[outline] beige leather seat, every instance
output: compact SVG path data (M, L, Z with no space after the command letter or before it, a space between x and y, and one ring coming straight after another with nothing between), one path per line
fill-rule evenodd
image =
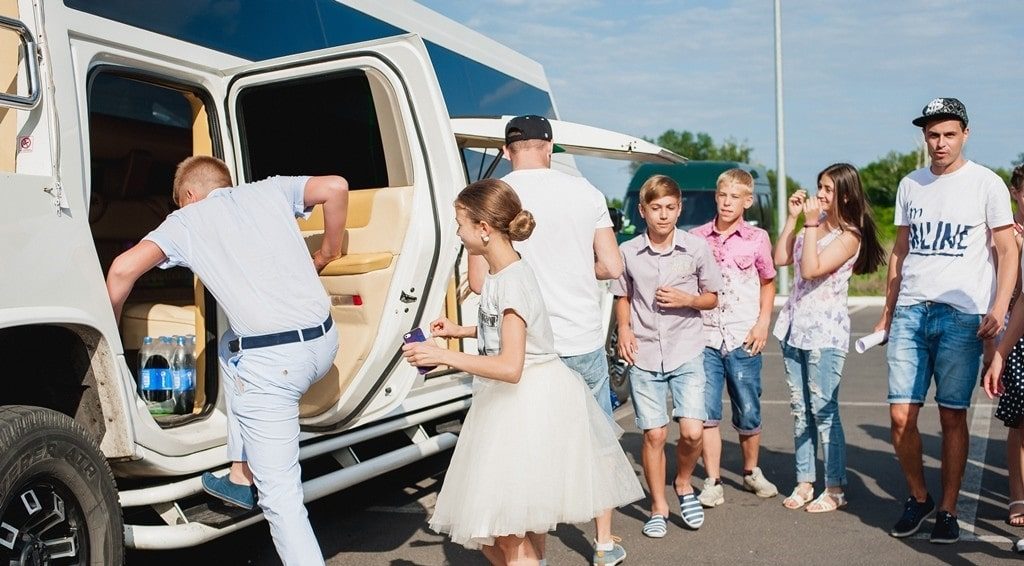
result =
M150 336L154 337L196 334L196 307L192 305L179 306L175 305L155 303L138 303L125 306L121 322L124 349L138 349L142 342L144 337Z

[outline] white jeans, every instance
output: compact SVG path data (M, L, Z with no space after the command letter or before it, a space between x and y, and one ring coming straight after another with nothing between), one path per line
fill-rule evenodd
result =
M323 559L304 506L299 461L299 400L309 387L321 378L330 368L338 349L337 329L333 326L324 336L310 341L246 350L233 354L227 350L227 342L235 337L229 331L220 341L220 357L227 414L228 434L228 457L233 461L246 461L251 468L259 497L258 502L269 524L274 544L283 563L287 566L324 565Z

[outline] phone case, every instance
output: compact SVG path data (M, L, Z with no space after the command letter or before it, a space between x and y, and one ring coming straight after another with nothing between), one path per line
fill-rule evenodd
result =
M426 337L423 332L422 329L417 327L407 333L403 337L403 341L407 344L426 341ZM417 366L417 369L420 374L425 374L435 369L438 366Z

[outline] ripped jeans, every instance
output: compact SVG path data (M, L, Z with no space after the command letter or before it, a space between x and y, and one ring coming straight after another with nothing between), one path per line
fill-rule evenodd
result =
M839 388L846 352L833 348L805 350L792 347L782 341L782 350L791 396L790 402L794 423L794 440L797 482L815 483L816 477L815 468L818 442L822 447L826 487L839 487L847 484L846 465L846 444L839 413Z

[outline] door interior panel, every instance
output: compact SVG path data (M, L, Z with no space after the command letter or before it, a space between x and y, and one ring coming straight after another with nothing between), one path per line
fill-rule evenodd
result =
M376 337L397 262L410 220L413 186L350 191L346 225L342 248L342 257L330 263L321 273L321 281L330 297L332 316L339 332L339 350L332 369L303 396L300 402L300 416L305 417L321 414L336 404L364 362ZM324 227L322 209L317 205L308 219L298 219L299 226L311 254L321 246Z

